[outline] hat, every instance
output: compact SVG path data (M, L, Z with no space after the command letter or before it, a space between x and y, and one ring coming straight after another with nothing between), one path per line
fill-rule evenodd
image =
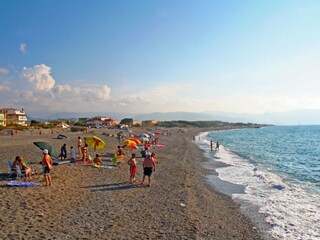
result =
M44 154L48 154L48 150L46 149L44 149L43 152Z
M151 155L151 153L150 152L146 152L146 156L150 157Z

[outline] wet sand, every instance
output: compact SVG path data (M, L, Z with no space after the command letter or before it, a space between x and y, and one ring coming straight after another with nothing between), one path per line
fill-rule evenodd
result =
M78 136L84 137L96 135L104 140L107 146L105 150L99 151L105 164L111 164L110 160L118 145L116 137L101 135L106 131L115 135L115 130L99 130L95 129L86 134L59 131L69 138L62 140L56 138L57 133L51 134L51 130L42 130L41 136L37 131L20 133L12 137L8 135L0 135L1 176L0 187L1 200L0 211L0 226L1 238L8 239L163 239L262 239L256 228L244 214L240 211L240 207L228 196L216 191L205 182L205 175L208 170L202 168L202 163L206 161L202 151L192 141L192 136L203 130L191 129L184 133L172 130L172 136L160 136L160 143L165 143L166 147L158 147L155 151L159 157L156 171L152 176L152 187L138 185L142 178L142 160L140 152L136 149L138 163L136 179L138 183L133 185L129 184L129 167L126 163L121 167L110 169L98 169L78 163L70 165L63 165L55 166L52 173L53 187L44 187L44 183L40 163L42 156L41 150L33 145L33 141L43 141L51 143L59 153L62 143L66 143L68 151L71 145L76 147ZM32 181L38 182L41 186L33 187L10 187L6 185L9 180L7 176L8 169L7 164L8 159L13 160L16 155L22 155L30 166L36 171ZM126 159L134 151L126 150ZM139 133L144 131L139 128L132 133ZM89 148L89 155L94 156L93 150Z

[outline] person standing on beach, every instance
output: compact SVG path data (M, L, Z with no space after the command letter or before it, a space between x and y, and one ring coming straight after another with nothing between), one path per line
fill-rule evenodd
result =
M218 141L216 143L216 150L219 150L219 145L220 145Z
M211 151L213 151L213 141L211 139L210 143Z
M66 157L67 159L67 152L66 145L65 142L61 148L61 151L59 156L61 159L61 161L63 157L65 161Z
M46 184L45 186L52 186L52 182L50 172L52 169L52 160L49 154L47 149L44 149L43 152L43 157L42 162L43 172Z
M78 136L78 144L77 142L78 147L78 151L79 155L82 155L82 140L80 136Z
M70 149L71 160L76 160L76 156L75 151L72 145Z
M150 188L151 184L151 175L154 170L155 173L156 167L154 160L151 158L151 154L152 153L148 152L146 153L146 157L143 162L144 175L142 180L141 185L143 185L144 181L146 176L148 176L148 185Z
M132 157L128 160L128 163L130 167L130 182L132 185L135 181L136 165L136 154L134 153L132 153Z
M81 149L82 155L82 160L84 164L87 160L88 146L86 143L83 148L82 146L82 151Z

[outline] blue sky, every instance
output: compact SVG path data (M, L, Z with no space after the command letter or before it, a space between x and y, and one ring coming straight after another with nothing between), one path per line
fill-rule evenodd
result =
M154 112L189 111L193 112L208 111L220 111L244 113L260 113L298 109L320 109L320 97L318 93L320 88L320 1L231 1L198 1L194 0L146 1L109 1L105 0L47 1L1 0L0 17L0 107L24 108L28 113L74 111L79 112L93 111L143 113Z

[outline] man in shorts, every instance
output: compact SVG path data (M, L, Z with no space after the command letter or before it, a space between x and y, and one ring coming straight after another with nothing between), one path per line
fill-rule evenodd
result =
M154 170L155 173L156 166L154 161L152 157L151 159L151 153L149 152L146 153L146 158L145 158L143 163L144 175L141 184L142 186L144 182L146 176L148 176L148 186L151 186L151 175Z
M51 186L52 184L51 175L50 177L50 172L52 169L52 163L53 163L51 158L49 154L47 149L44 149L43 152L43 157L42 162L43 172L45 180L46 185L44 186Z

